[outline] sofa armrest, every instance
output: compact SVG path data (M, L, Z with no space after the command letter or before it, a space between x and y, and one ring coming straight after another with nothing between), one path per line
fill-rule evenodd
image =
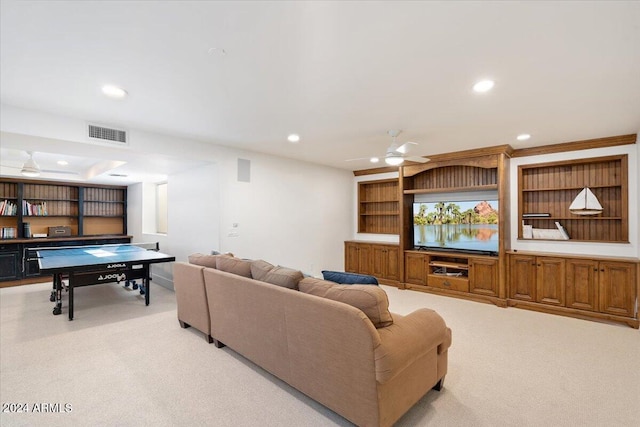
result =
M442 317L432 310L424 308L415 311L406 316L394 315L394 324L377 330L380 337L380 345L375 348L376 381L383 384L392 379L415 361L426 353L434 350L439 354L445 352L451 344L451 331L446 325Z
M180 322L194 327L204 333L208 337L210 334L210 319L203 274L204 267L183 262L175 262L173 265L173 283L175 292L177 307L177 315Z

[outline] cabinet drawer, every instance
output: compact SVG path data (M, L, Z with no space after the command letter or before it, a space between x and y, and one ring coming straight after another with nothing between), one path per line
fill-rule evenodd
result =
M449 276L429 275L428 280L428 286L430 286L445 289L451 289L464 292L469 292L469 282L467 278L462 278L453 276Z

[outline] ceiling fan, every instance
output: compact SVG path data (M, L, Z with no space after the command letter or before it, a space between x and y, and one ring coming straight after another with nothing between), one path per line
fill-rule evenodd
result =
M429 161L428 158L417 156L408 156L407 153L411 145L418 145L418 143L410 141L398 146L396 139L401 132L401 130L393 129L387 132L392 138L392 144L387 149L384 159L385 163L392 166L397 166L401 164L406 160L421 163L425 163ZM369 158L372 163L377 163L380 159L376 157ZM366 159L364 158L359 158L355 159L349 159L345 161L352 161Z
M22 167L9 165L2 165L3 167L16 169L20 169L20 173L24 176L29 177L38 177L42 173L50 173L63 174L78 175L78 172L63 170L55 170L41 169L35 160L33 156L33 152L27 152L29 159L24 163Z

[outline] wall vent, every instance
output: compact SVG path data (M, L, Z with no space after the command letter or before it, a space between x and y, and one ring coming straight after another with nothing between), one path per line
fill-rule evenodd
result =
M99 141L105 143L121 145L128 145L128 139L127 132L124 130L106 127L93 124L88 124L88 136L90 140L95 141Z

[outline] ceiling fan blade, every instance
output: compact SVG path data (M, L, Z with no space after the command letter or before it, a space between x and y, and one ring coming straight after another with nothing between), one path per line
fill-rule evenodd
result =
M423 163L429 162L430 160L429 158L416 156L412 156L410 157L405 157L405 160L414 162Z
M74 171L53 170L43 169L39 169L40 172L45 173L65 174L70 175L79 175L79 173ZM3 164L2 164L0 167L14 169L20 170L24 168L20 166L7 165Z
M364 160L369 160L372 158L370 157L362 157L360 158L346 159L345 162L355 161Z
M74 171L53 170L42 169L41 168L41 172L46 173L64 174L73 175L79 175L79 173Z
M397 148L396 151L401 153L403 154L407 153L408 150L410 145L418 145L418 143L414 142L408 141Z

